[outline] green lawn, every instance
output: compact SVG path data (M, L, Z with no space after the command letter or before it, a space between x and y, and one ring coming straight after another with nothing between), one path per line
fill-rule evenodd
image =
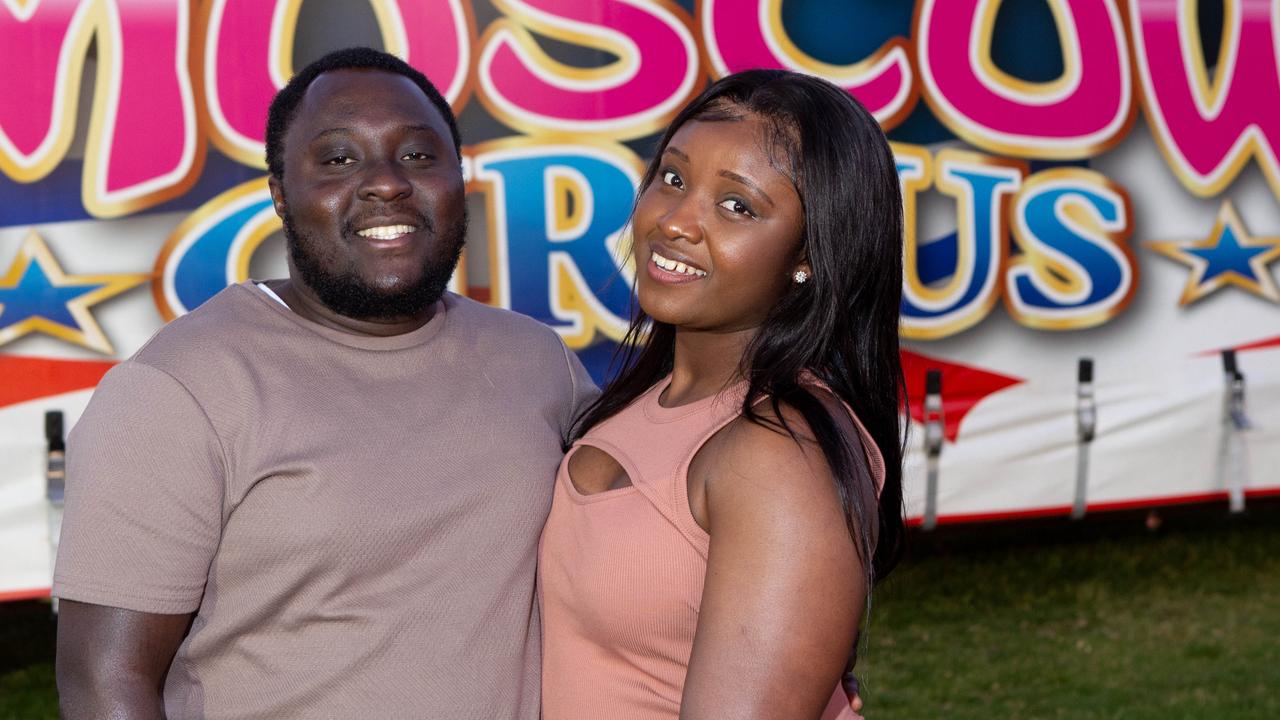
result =
M1143 530L1141 514L1119 515L1081 525L1058 521L961 529L916 538L913 554L876 594L868 639L859 664L867 715L873 720L1013 720L1046 718L1150 720L1280 718L1280 508L1257 507L1245 518L1228 518L1216 508L1170 513L1159 533ZM0 719L56 718L52 665L53 624L43 603L0 604Z
M0 603L0 720L33 720L58 717L54 680L53 666L55 627L48 602Z
M1252 518L1224 520L1222 511L1210 510L1168 521L1160 533L1145 532L1138 515L1081 530L1035 527L1000 531L956 549L941 545L896 570L874 601L870 635L860 663L868 716L875 720L1068 718L1142 720L1280 718L1280 516L1274 510L1254 511Z

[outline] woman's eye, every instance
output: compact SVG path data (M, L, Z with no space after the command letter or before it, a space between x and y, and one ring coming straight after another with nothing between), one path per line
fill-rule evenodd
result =
M750 215L752 210L744 203L737 199L730 198L722 201L719 205L734 214L743 214Z
M679 175L678 175L673 171L667 170L662 173L662 181L664 184L679 188L683 187L683 182Z

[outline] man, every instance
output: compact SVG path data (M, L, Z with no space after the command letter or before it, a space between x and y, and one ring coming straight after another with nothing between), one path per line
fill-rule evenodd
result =
M269 113L267 148L271 193L289 245L289 279L233 286L167 327L105 378L69 440L67 506L53 592L62 599L56 670L64 717L181 718L538 718L540 636L534 594L534 558L561 451L576 409L595 390L578 362L551 330L530 319L443 293L463 243L466 221L457 124L447 103L424 76L388 54L355 48L331 54L302 70L276 98Z

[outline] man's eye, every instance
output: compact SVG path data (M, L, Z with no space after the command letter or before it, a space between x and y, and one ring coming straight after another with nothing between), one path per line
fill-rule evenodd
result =
M722 201L719 205L732 213L750 215L752 214L751 209L744 203L740 200L732 198Z
M678 174L671 170L667 170L662 173L661 179L664 184L678 188L683 188L683 181Z
M401 157L403 160L412 161L425 161L429 160L433 157L427 153L419 152L410 152Z
M354 159L343 155L336 155L326 160L325 160L323 164L328 165L346 165L354 162Z

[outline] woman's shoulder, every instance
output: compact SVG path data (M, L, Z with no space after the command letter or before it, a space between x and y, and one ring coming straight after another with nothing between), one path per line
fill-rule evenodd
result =
M765 395L753 403L751 416L743 413L730 422L703 447L698 458L702 466L712 469L727 465L736 474L776 474L779 470L802 469L806 478L821 478L822 482L830 483L831 473L822 444L817 437L805 411L792 401ZM854 460L866 462L877 488L883 483L884 463L880 451L850 405L817 378L805 378L801 385L810 397L822 406L837 432L860 458Z
M748 479L793 476L830 476L822 452L803 413L792 405L782 402L774 403L771 398L763 398L753 406L754 418L741 413L713 436L700 452L703 462L727 471L714 474Z
M740 415L714 437L699 454L707 531L714 537L728 527L742 523L750 525L767 521L795 537L821 537L832 539L846 537L843 506L822 448L813 436L803 414L792 405L767 401L756 408L757 420Z

